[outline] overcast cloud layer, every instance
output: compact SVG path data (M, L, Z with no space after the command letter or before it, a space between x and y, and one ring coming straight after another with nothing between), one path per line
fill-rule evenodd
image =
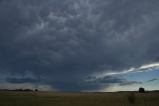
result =
M61 0L0 0L0 64L1 82L18 83L39 83L51 85L53 88L66 91L75 91L100 89L103 85L103 80L102 84L97 81L93 83L87 81L93 74L107 72L119 72L135 67L140 67L140 66L158 61L159 57L159 4L159 0ZM131 83L119 78L104 77L104 82L104 86L109 86L110 83L120 83L124 82ZM135 84L139 82L131 82Z

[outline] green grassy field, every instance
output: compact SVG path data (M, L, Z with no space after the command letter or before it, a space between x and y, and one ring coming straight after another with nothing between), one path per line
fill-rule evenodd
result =
M0 92L0 106L159 106L159 93L146 93L142 94L136 93L131 98L131 94L129 93L64 93L46 92ZM132 99L132 103L131 100L128 99Z

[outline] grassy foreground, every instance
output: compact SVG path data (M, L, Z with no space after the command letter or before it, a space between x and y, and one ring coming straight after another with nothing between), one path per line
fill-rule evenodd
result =
M0 106L159 106L159 93L146 93L142 94L136 93L132 95L133 94L127 93L64 93L46 92L0 92Z

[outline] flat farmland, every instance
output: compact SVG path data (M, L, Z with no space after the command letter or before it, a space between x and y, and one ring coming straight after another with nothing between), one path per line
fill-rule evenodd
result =
M114 93L69 93L51 92L0 92L0 106L159 106L159 93L155 92L147 93L133 93L133 94L130 92L124 93L126 92Z

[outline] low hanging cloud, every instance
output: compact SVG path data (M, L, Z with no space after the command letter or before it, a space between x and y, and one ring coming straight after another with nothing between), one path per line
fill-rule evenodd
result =
M159 21L159 1L139 0L117 0L66 0L62 1L56 0L16 0L12 1L8 0L1 0L0 3L0 73L6 73L4 79L0 79L5 82L20 82L45 83L60 90L69 91L78 91L88 89L97 89L101 87L100 83L95 86L85 81L87 77L97 73L121 72L129 69L132 67L137 68L145 64L149 64L158 61L159 54L159 49L157 45L159 45L158 27ZM28 72L33 73L34 79L38 79L38 81L34 81L31 79L23 78L17 79L17 77L11 79L9 75L23 76Z
M148 72L152 71L157 70L159 69L159 63L153 63L149 64L145 64L140 66L141 67L134 68L134 67L127 70L112 72L114 71L110 72L112 71L100 73L92 75L93 76L97 78L103 78L107 76L119 76L124 75L131 74L135 73Z
M159 80L158 78L154 78L147 81L148 82L153 82Z
M142 84L142 82L132 81L130 81L126 79L122 78L118 76L106 76L103 78L96 78L92 77L91 79L91 77L87 78L87 80L86 81L90 83L99 84L103 85L101 84L105 85L103 84L109 84L109 85L113 84L117 84L121 86L131 85L136 84Z

